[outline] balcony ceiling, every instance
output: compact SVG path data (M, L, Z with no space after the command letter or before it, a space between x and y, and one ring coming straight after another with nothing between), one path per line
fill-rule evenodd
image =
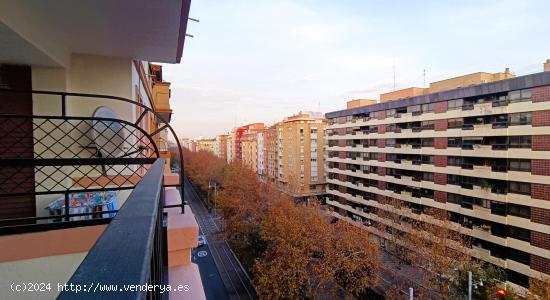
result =
M79 53L171 63L176 63L180 61L184 43L190 4L190 0L160 0L156 1L144 0L24 0L6 0L0 2L0 56L0 62L43 65L50 66L68 66L71 53Z

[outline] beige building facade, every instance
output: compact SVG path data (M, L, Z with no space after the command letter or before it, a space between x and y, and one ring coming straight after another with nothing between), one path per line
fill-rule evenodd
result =
M198 139L195 141L196 147L196 151L205 151L215 154L215 151L214 151L216 139Z
M217 157L223 159L221 160L227 161L227 145L228 135L224 134L225 135L218 135L215 140L214 145L214 153Z
M323 151L324 139L323 133L326 126L326 120L322 115L313 113L299 113L299 114L287 117L281 123L277 124L276 129L277 134L276 141L276 181L279 188L283 191L294 197L305 197L325 194L324 160L324 155Z

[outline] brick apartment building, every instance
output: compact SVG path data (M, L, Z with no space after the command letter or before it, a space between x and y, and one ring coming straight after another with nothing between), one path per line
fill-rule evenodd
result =
M460 224L460 231L471 237L475 256L505 270L511 284L526 287L530 277L538 278L550 275L550 61L546 61L545 72L518 77L511 75L508 70L503 73L477 73L432 83L429 88L411 88L381 95L381 101L358 100L348 103L348 109L328 113L327 204L334 209L334 216L356 223L373 233L382 236L375 225L381 220L385 201L396 199L408 207L407 214L431 218L424 211L429 208L447 210L450 221Z

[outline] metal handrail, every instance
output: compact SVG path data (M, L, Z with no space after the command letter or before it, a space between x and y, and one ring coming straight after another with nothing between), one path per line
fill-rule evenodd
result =
M167 267L167 261L166 228L163 221L163 208L164 196L163 179L164 159L158 158L132 192L123 206L89 252L65 286L78 286L86 290L77 291L73 289L62 290L57 299L63 300L70 299L98 298L105 299L162 299L162 294L159 285L165 284L164 273ZM124 290L124 285L145 286L150 286L155 289L134 289ZM118 291L105 291L104 287L112 287L116 285Z
M37 95L52 95L60 97L61 107L59 114L45 115L24 115L0 114L4 121L9 121L21 118L30 118L32 123L35 119L60 124L73 125L72 130L79 130L72 122L90 123L99 121L106 122L116 122L123 125L125 130L133 130L134 137L138 140L146 139L150 148L142 150L141 146L131 145L136 151L127 153L128 157L109 157L105 158L97 157L79 157L84 152L72 153L75 157L68 159L59 154L52 158L43 158L35 153L35 158L25 159L18 158L12 159L0 159L0 165L4 166L19 167L27 165L31 167L42 166L51 166L58 167L58 171L64 166L79 166L89 166L93 168L99 166L106 167L119 165L141 165L151 163L155 159L160 157L159 147L154 137L158 135L162 130L167 129L174 139L177 146L180 163L179 170L179 183L170 185L163 185L167 187L172 186L181 188L183 194L183 174L184 170L183 157L183 151L179 140L174 130L160 114L143 104L123 97L99 94L61 92L37 90L17 90L0 88L0 93L13 93ZM80 98L72 99L68 97L93 98L99 100L109 100L127 103L136 107L141 114L132 122L122 119L102 118L67 114L67 100L78 101ZM73 193L128 189L133 188L132 183L127 186L120 186L112 187L112 182L108 182L109 187L90 188L83 187L67 188L63 191L53 191L37 192L37 186L34 187L34 195L47 194L65 194L65 214L46 217L30 217L0 220L0 224L5 221L12 224L18 220L24 221L23 225L32 224L32 220L36 221L64 217L64 221L75 222L69 217L77 215L69 213L69 195ZM150 133L139 125L147 114L151 114L158 121L158 129ZM154 156L144 158L131 157L146 150L153 152ZM170 205L170 207L180 206L183 214L185 206L182 196L182 202L177 205ZM0 190L0 198L17 195L10 192L2 194ZM66 147L65 151L70 150L73 145L62 145ZM89 215L98 214L98 212L79 214L78 215ZM33 146L36 147L35 135L33 134ZM63 143L63 137L55 142ZM60 125L54 129L66 128ZM67 177L74 174L63 174ZM33 132L37 126L34 124ZM73 146L79 146L78 142ZM32 99L36 101L42 99ZM137 174L133 173L130 177Z

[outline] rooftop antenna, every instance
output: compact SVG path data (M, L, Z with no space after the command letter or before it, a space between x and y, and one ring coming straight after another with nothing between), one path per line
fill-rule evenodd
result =
M393 59L393 91L397 90L396 89L396 73L395 60L395 56Z

